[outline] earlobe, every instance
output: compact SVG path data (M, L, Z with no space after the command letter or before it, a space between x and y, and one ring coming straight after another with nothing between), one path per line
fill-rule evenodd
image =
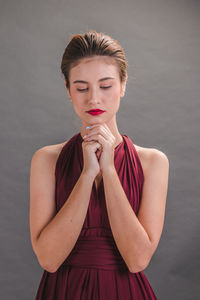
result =
M125 86L123 86L121 90L121 95L119 96L124 97L125 93Z
M126 88L126 86L127 78L126 81L122 83L121 88L121 92L120 96L123 97L124 97Z
M124 97L125 93L125 88L123 88L123 93L122 97Z
M70 100L71 101L72 101L71 98L69 90L66 84L65 83L66 87L67 93Z

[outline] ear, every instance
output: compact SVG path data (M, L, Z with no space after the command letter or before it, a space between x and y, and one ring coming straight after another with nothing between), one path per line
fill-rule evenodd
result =
M127 79L121 85L120 97L122 98L122 97L124 97L125 94L125 90L126 90L126 83L127 83ZM128 77L127 77L128 78Z
M65 84L68 96L70 100L71 101L72 101L71 98L70 91L68 87L67 88L67 84L65 80Z

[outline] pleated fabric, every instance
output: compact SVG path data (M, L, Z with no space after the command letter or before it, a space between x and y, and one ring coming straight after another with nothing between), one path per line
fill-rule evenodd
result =
M143 271L135 273L130 272L118 249L113 236L109 222L106 206L103 181L102 179L97 189L94 181L92 188L89 205L82 229L75 245L71 252L56 272L52 273L44 270L39 285L35 300L121 300L122 298L126 300L155 300L157 298L146 276ZM132 141L127 135L122 134L123 141L115 147L114 154L114 164L122 186L134 212L138 214L144 179L144 175L140 159ZM82 145L83 139L80 132L72 136L70 140L63 146L56 163L55 173L56 183L55 195L56 207L57 212L60 210L69 196L81 174L83 167L83 156Z

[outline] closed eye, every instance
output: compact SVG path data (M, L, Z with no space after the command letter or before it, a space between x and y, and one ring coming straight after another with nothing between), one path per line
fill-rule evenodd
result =
M87 88L85 89L76 89L81 92L86 91L89 89ZM105 86L100 88L105 89L107 89L113 86Z

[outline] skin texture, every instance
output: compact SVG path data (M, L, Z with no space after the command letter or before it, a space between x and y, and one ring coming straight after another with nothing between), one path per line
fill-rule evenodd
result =
M106 123L112 133L116 138L116 145L122 140L116 124L116 114L118 111L120 104L120 98L124 96L126 83L121 84L118 69L113 58L97 56L95 57L82 59L79 64L70 70L69 78L70 82L70 90L67 89L68 95L73 104L74 109L76 113L82 121L81 132L82 138L87 133L86 126ZM104 110L106 111L104 113L97 116L93 116L87 113L88 110L96 108ZM84 83L72 83L76 80L83 80L88 82L88 84ZM99 82L100 79L105 77L113 77L115 78ZM85 91L81 92L76 89L88 89ZM111 87L107 89L102 88L110 85Z
M69 77L70 83L70 88L67 92L76 113L82 121L81 133L84 140L82 144L84 163L82 172L68 199L57 214L55 207L55 180L54 173L56 161L63 146L66 142L56 145L46 146L36 151L32 157L30 175L30 225L32 246L41 266L49 272L55 272L73 249L82 228L87 211L93 182L97 185L102 176L104 187L107 210L112 232L118 248L131 273L146 269L158 245L163 228L168 184L169 164L167 156L159 150L151 148L145 148L135 145L137 151L141 161L144 174L144 181L139 212L136 216L126 196L119 180L118 175L114 167L114 148L123 140L116 125L116 117L120 104L120 98L124 96L126 83L121 84L118 70L112 58L106 57L94 57L89 59L84 59L75 67L71 69ZM106 111L96 117L85 112L95 107ZM115 78L99 82L99 79L110 76ZM76 80L83 80L88 82L72 84ZM104 86L113 86L108 89L103 89ZM83 93L76 89L86 89ZM85 126L92 126L86 131ZM88 133L88 139L83 137Z
M91 129L88 130L84 129L88 126L92 126L101 125L101 135L98 139L102 138L100 143L90 142L93 146L89 148L87 152L92 153L96 153L97 158L99 159L102 153L102 149L106 147L103 157L100 160L100 167L98 167L98 163L95 159L96 165L94 162L94 156L92 159L93 164L89 164L88 160L92 161L90 155L85 155L85 167L89 171L95 170L99 171L95 175L96 179L94 180L97 188L102 177L103 160L105 166L109 164L113 163L113 149L123 140L118 130L116 120L116 115L119 109L120 103L120 98L124 96L126 84L126 81L122 83L120 82L120 78L117 66L114 59L110 57L95 56L95 57L82 59L79 64L71 69L69 75L70 87L67 91L69 97L72 102L75 111L82 121L81 132L82 137L90 133ZM87 113L88 110L98 108L105 111L103 114L97 116L93 116ZM105 153L108 155L108 146L111 145L110 157L110 161L106 160ZM88 82L86 83L73 83L78 80ZM114 78L101 81L98 81L106 77ZM110 143L106 143L105 136L107 133L107 139Z

